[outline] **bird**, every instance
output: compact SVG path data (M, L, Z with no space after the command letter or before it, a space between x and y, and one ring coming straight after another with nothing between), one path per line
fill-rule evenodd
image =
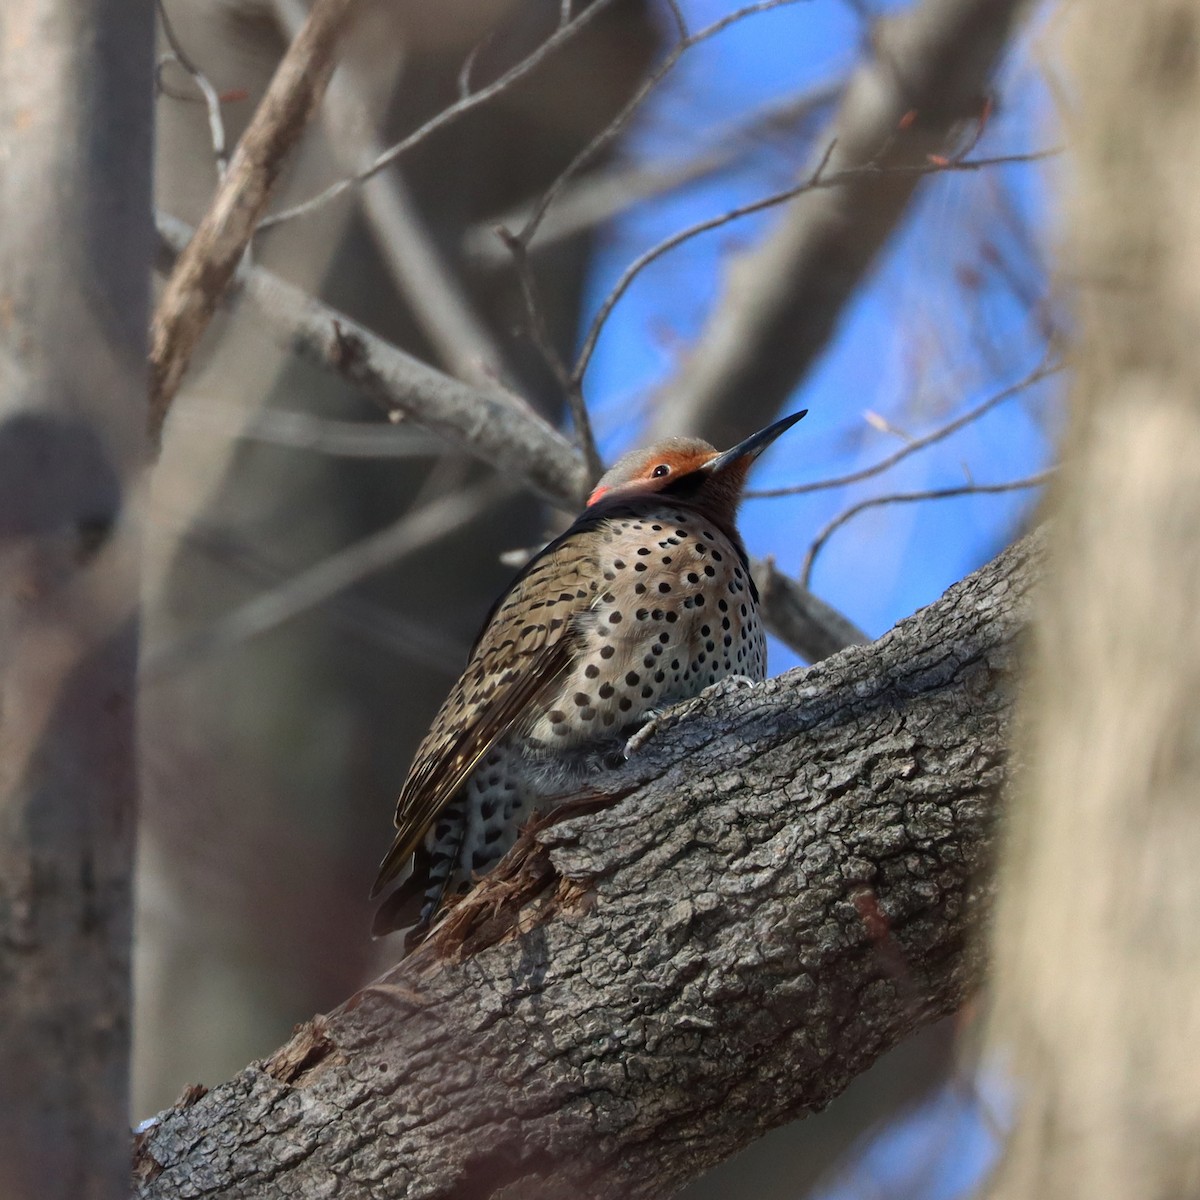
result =
M578 519L530 560L490 611L460 675L414 755L396 805L394 838L378 872L371 898L395 887L378 908L371 931L377 937L409 926L405 946L419 945L450 900L497 864L529 818L578 792L604 755L627 745L656 713L734 675L758 682L766 676L766 645L756 589L735 519L751 464L763 451L807 413L806 409L780 419L721 453L699 438L673 437L625 454L599 479Z

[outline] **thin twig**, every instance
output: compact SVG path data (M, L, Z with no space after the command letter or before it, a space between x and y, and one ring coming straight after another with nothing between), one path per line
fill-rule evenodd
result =
M159 62L159 71L168 62L174 61L190 76L200 92L206 108L218 180L223 179L228 166L228 152L220 96L205 74L188 54L177 36L167 11L164 0L157 0L157 7L164 36L171 51Z
M343 458L405 460L435 457L445 453L447 442L426 430L375 422L342 420L318 417L311 413L267 408L256 413L247 420L244 407L206 398L178 406L171 418L185 430L210 430L221 436L254 441L283 448Z
M363 170L338 180L307 200L277 212L260 222L259 229L266 229L316 210L351 188L364 182L395 161L416 145L438 130L507 89L530 72L581 29L613 4L616 0L595 0L568 23L560 27L536 49L492 83L458 100L386 150Z
M165 417L193 353L245 251L285 159L320 100L332 71L334 49L353 0L316 0L303 28L286 52L257 111L240 140L228 171L193 239L181 255L156 307L151 329L151 378L148 425L152 442L158 443Z
M667 163L649 163L598 171L572 180L538 227L538 235L528 247L531 255L616 217L639 203L653 199L724 170L753 150L756 140L774 133L791 134L838 99L845 83L836 82L823 84L759 110L712 133L709 147L690 157ZM509 261L508 251L495 237L496 226L519 227L528 223L533 207L527 204L471 227L464 239L464 250L483 265L492 267Z
M721 295L706 317L701 335L654 396L650 438L684 431L717 440L728 436L731 423L752 428L766 423L825 345L866 272L909 205L921 175L879 171L848 179L844 187L820 192L782 214L755 247L733 257ZM838 153L828 172L873 163L881 168L902 163L924 164L928 153L952 153L961 143L962 119L990 88L993 69L1026 6L1021 0L915 0L874 23L828 128L838 136Z
M525 244L501 227L496 233L509 245L522 294L532 340L562 388L572 415L576 445L583 455L587 468L589 484L594 484L603 471L590 419L579 382L575 380L557 350L546 326L542 307L537 301L536 286L528 260Z
M878 496L859 502L842 512L822 529L810 546L803 563L800 575L801 586L809 587L816 558L834 532L860 513L871 508L892 504L944 499L977 494L997 494L1039 487L1054 476L1052 468L1029 477L997 484L970 484L953 487Z
M429 545L465 524L512 491L511 483L493 478L474 487L444 496L404 516L391 525L339 551L203 629L180 638L147 656L142 673L155 678L188 662L223 653L336 596L364 578L390 566L403 557Z
M625 269L601 304L588 330L572 374L573 380L582 381L594 352L601 332L613 309L641 271L668 252L697 236L747 216L779 205L810 192L837 187L849 181L869 176L899 175L924 175L962 171L976 171L991 167L1036 161L1058 154L1058 149L961 161L929 162L925 164L877 166L873 163L845 169L826 175L824 171L837 143L831 140L813 172L801 183L704 220L673 234L639 256Z
M600 306L588 330L572 373L575 379L582 380L585 375L603 327L611 313L628 288L643 269L671 250L701 234L729 223L739 218L777 205L820 186L822 173L836 145L836 141L831 141L814 171L804 182L786 190L735 208L676 232L636 258L623 272Z
M456 665L466 659L469 643L433 625L351 591L344 591L326 601L323 610L338 626L370 643L373 649L387 651L453 678L457 671ZM175 543L186 543L191 551L267 589L283 586L292 573L267 559L260 548L252 546L228 530L213 528L193 522L176 523L170 532ZM138 682L141 686L162 681L165 671L183 663L178 657L173 664L158 659L159 646L146 645ZM163 524L161 511L154 511L152 521L157 526Z
M694 33L690 33L683 14L675 0L669 0L669 7L678 32L678 37L665 57L646 77L638 89L621 110L575 157L540 196L516 236L526 247L530 244L549 208L555 201L565 184L624 131L649 96L670 73L686 52L749 17L796 3L801 0L765 0L742 7Z
M460 100L468 100L471 95L471 77L476 63L481 53L494 40L495 32L491 31L478 41L467 53L460 68L457 79L457 92ZM374 157L378 157L385 151L381 149Z
M685 18L676 0L666 0L678 30L678 39L664 60L650 74L618 114L580 152L543 193L520 231L514 234L502 227L496 230L512 254L534 340L549 366L562 385L572 414L578 446L583 454L593 483L603 471L583 394L582 373L569 370L548 336L533 274L528 262L528 247L547 211L567 181L584 165L611 143L628 124L650 94L669 73L687 50L723 31L744 18L792 3L798 0L763 0L739 9L694 34L690 34Z
M885 472L909 456L948 437L977 420L996 407L1042 380L1063 370L1063 363L1043 363L1022 379L986 399L960 416L925 435L910 440L900 449L870 466L844 475L786 487L748 490L745 494L746 499L761 499L800 495L852 484Z

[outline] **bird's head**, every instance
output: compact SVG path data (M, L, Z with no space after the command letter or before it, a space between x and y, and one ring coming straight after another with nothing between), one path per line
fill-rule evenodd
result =
M752 463L775 439L806 415L806 409L777 421L722 453L703 439L674 437L624 455L600 479L588 500L588 508L598 503L661 494L677 497L710 512L713 516L731 523Z

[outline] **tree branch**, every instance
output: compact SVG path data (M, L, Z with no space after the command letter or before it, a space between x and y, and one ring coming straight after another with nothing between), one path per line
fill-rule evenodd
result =
M586 490L583 463L567 441L520 398L497 387L485 390L460 382L396 348L347 316L315 299L261 267L241 268L225 293L229 302L244 294L282 343L309 360L335 372L376 400L394 418L409 418L441 435L449 444L487 462L509 477L525 481L535 493L565 509L575 510ZM186 243L190 232L185 224L160 213L157 218L161 258L169 262Z
M811 592L806 585L792 579L777 569L772 558L754 562L752 575L759 587L764 618L768 630L812 664L849 646L866 644L871 640L845 616Z
M663 1196L771 1127L822 1106L885 1049L962 1001L980 968L971 929L991 889L984 877L1005 764L1016 650L1041 554L1037 536L1020 544L875 643L750 689L702 696L668 715L656 736L627 765L597 773L593 810L533 829L414 955L331 1014L309 1023L279 1052L198 1098L195 1092L139 1135L134 1159L138 1196L354 1197Z
M944 154L962 121L978 115L993 67L1023 6L1021 0L924 0L912 9L878 22L872 31L873 56L856 70L828 137L817 140L822 149L835 137L838 144L826 174L849 172L840 186L817 192L789 210L763 243L734 262L725 290L683 367L657 398L654 437L686 431L720 443L729 437L733 415L738 428L767 424L831 335L842 311L908 205L922 175L885 169L927 163L929 154ZM850 169L870 164L884 168L877 174L857 174Z
M923 503L937 500L981 495L1002 494L1041 487L1053 477L1054 467L1028 477L991 484L970 482L960 485L937 489L927 489L869 497L848 507L834 517L817 533L807 551L800 570L800 587L809 588L816 559L835 532L861 513L876 507L910 503Z
M562 188L537 229L537 236L528 247L531 257L613 219L637 205L722 172L758 150L768 135L794 141L804 136L808 126L835 101L842 91L841 83L824 83L761 109L712 133L709 146L694 156L663 163L611 166L572 178ZM473 261L489 269L509 265L510 255L496 228L521 228L535 212L535 203L528 202L476 224L464 234L463 248Z
M328 203L347 190L363 183L398 160L412 148L463 115L507 90L536 68L587 25L613 4L615 0L595 0L562 24L534 50L491 82L475 91L470 91L470 69L474 59L474 52L468 59L460 76L463 93L458 100L389 147L368 165L353 175L342 178L311 197L270 216L261 223L264 229L307 214Z
M139 675L144 685L186 664L226 652L339 595L364 578L389 567L415 551L441 539L476 517L488 506L503 501L508 490L498 478L490 477L473 487L455 490L403 515L397 521L326 558L239 606L214 622L144 654Z

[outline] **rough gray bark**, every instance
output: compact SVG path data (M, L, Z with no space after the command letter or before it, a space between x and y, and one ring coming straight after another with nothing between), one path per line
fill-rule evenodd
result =
M686 432L723 444L741 428L758 428L770 419L829 340L844 309L907 208L922 176L904 171L856 177L844 185L811 193L787 208L772 234L732 264L724 291L681 369L658 397L653 436ZM855 71L828 136L817 140L818 162L834 137L838 139L824 174L870 163L885 166L925 165L929 153L949 154L963 123L980 117L992 73L1024 5L1022 0L925 0L909 9L874 23L870 55Z
M996 1031L1017 1073L1021 1103L1013 1139L993 1195L1003 1198L1183 1200L1200 1197L1200 803L1200 537L1200 216L1195 187L1200 158L1200 14L1192 0L1149 0L1131 8L1111 0L1065 13L1068 111L1063 114L1070 150L1066 254L1076 315L1071 417L1044 601L1039 608L1025 746L1031 768L1014 810L997 923Z
M0 8L0 584L0 1190L5 1199L96 1200L127 1194L130 887L134 833L133 699L136 659L137 561L124 515L126 487L141 459L152 225L150 201L154 16L151 0L7 0Z
M1036 538L1020 544L875 643L747 690L703 697L677 710L630 764L596 775L607 802L533 832L453 913L425 947L328 1016L316 1018L271 1058L204 1094L195 1091L137 1140L135 1170L139 1197L307 1197L663 1196L782 1121L821 1107L888 1046L958 1005L979 974L970 931L989 890L985 870L1005 762L1016 652L1039 556Z

